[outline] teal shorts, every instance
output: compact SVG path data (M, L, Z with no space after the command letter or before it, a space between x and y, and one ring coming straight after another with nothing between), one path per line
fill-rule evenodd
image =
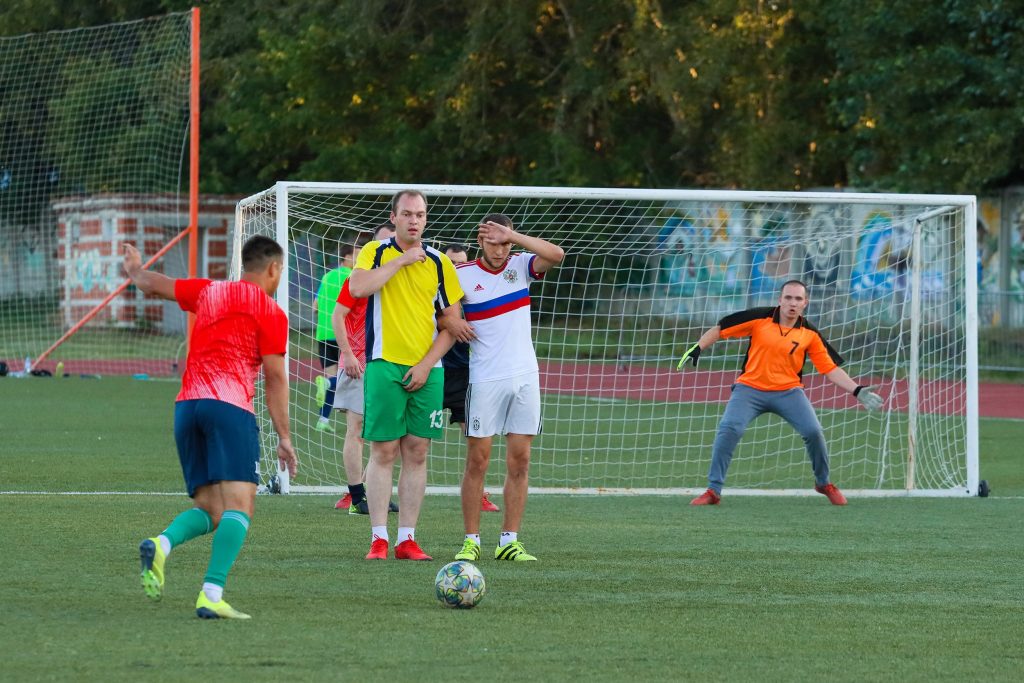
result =
M442 367L432 368L424 386L413 392L407 392L402 381L411 366L397 364L379 359L367 363L364 379L364 418L362 435L364 440L374 442L394 441L408 434L429 439L436 439L442 436L444 426L443 411L444 376Z

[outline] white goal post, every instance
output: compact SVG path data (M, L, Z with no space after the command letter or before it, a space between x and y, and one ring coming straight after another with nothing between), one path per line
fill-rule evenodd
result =
M808 284L810 302L806 314L847 362L843 366L859 383L874 385L886 400L882 411L871 413L805 365L804 384L826 433L833 481L850 496L974 496L979 488L978 441L976 202L975 196L804 192L768 192L282 182L238 203L232 273L238 276L240 245L255 233L277 238L290 255L277 299L290 318L291 418L301 466L292 491L343 491L346 480L342 465L343 415L332 415L333 433L318 430L313 380L319 374L313 301L321 275L336 265L338 245L352 242L388 219L392 194L405 188L423 191L429 203L425 241L436 247L462 242L476 254L476 225L488 212L509 214L518 229L561 245L567 259L530 290L535 344L541 368L544 433L534 441L530 491L609 493L693 493L703 491L716 427L745 356L746 341L721 340L702 356L699 367L675 371L680 353L727 313L776 303L781 283L796 278ZM802 440L777 415L764 415L749 426L734 455L725 493L801 495L812 491L813 477ZM461 479L465 447L459 431L452 426L431 448L428 483L434 491L455 492ZM264 472L276 471L273 431L263 408ZM504 477L503 448L496 448L486 486L499 491Z

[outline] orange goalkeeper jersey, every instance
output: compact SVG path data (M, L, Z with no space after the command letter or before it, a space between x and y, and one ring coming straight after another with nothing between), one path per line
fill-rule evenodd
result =
M765 307L741 311L724 317L718 322L721 338L749 337L750 341L743 363L743 372L736 382L761 390L780 391L802 386L803 368L808 355L819 373L827 374L843 363L843 359L828 343L817 329L801 316L793 328L781 326L778 307Z

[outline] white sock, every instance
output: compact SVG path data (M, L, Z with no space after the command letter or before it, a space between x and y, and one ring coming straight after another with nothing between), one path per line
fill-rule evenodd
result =
M329 422L329 418L321 416L320 416L318 420L321 424L328 424Z
M220 602L223 594L223 587L215 584L207 582L203 584L203 591L208 599L212 602Z
M477 545L481 545L481 539L480 534L466 534L466 539L474 541Z
M502 531L500 535L499 542L499 546L503 546L508 544L517 540L517 532Z
M415 529L412 527L399 527L396 538L398 544L407 540L414 540Z
M157 538L161 548L165 556L168 556L172 548L170 540L162 534L157 537Z
M371 531L372 533L372 540L381 539L387 541L389 541L387 526L373 526Z

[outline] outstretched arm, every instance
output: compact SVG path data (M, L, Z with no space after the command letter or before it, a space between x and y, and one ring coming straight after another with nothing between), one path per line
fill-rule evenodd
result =
M841 368L837 367L824 375L825 377L838 387L853 395L867 408L871 410L877 410L881 408L884 402L883 398L870 387L865 385L859 385Z
M564 258L564 250L549 241L519 233L501 224L493 222L479 224L479 236L485 241L497 244L511 243L523 249L536 255L533 266L534 271L538 273L546 272L561 262Z
M691 361L692 365L696 367L702 351L706 349L716 342L720 337L721 326L717 325L706 331L696 343L687 348L677 365L677 370L681 370L687 360Z
M142 269L142 263L141 254L133 245L126 243L122 246L124 251L123 264L124 270L135 286L145 294L151 294L167 300L175 301L175 280L162 274Z

